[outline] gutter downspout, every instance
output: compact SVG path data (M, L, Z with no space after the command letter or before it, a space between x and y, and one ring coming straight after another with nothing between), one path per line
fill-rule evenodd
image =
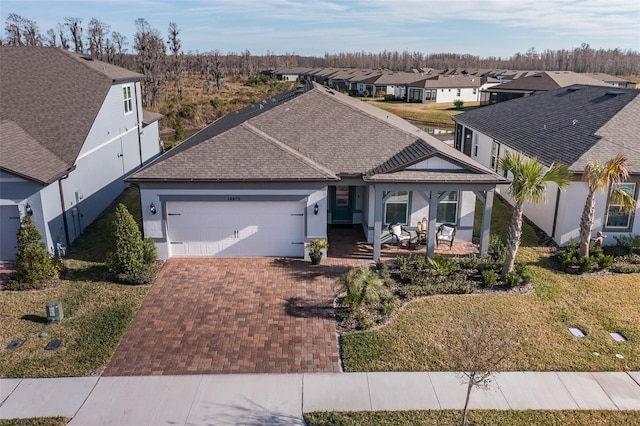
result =
M136 101L136 113L138 132L137 130L138 136L139 151L140 163L140 167L144 166L143 165L142 146L141 136L142 128L142 124L141 115L142 113L140 105L138 103L138 93L137 84L138 83L134 82L134 93Z
M62 184L62 180L67 178L70 176L67 174L58 179L58 183L62 213L64 231L65 235L66 245L68 247L70 243L69 230L65 207L65 203Z
M556 229L558 217L559 206L561 191L558 187L556 195L556 199L554 211L553 225L552 228L552 234L551 236L552 240L555 240L556 233Z

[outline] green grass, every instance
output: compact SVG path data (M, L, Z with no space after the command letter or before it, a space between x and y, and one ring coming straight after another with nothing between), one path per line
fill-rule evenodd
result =
M45 417L41 418L15 419L0 419L0 426L63 426L67 424L71 419L62 417Z
M470 410L468 414L468 423L475 426L491 425L528 426L532 425L543 426L568 426L599 425L604 426L640 424L640 411L606 411L602 410L580 411L548 411L530 410L524 411ZM436 411L356 412L318 412L303 414L308 426L347 426L392 425L401 426L452 425L461 423L461 412L453 410L440 410Z
M452 103L442 104L430 103L424 104L420 103L394 102L386 102L381 100L367 99L363 99L365 102L406 119L417 121L428 124L450 126L454 126L453 116L469 110L475 109L479 106L477 102L466 105L459 109L455 108Z
M616 275L570 275L554 270L551 263L549 249L537 246L537 236L531 227L524 225L523 244L518 253L518 259L527 263L533 278L535 290L528 294L508 294L504 293L432 296L408 303L390 322L374 330L341 335L342 358L345 371L439 371L456 370L446 342L450 335L450 319L461 316L469 305L483 306L488 312L487 321L507 321L519 331L514 338L521 348L509 359L505 368L511 370L554 371L615 371L640 369L640 311L636 302L640 299L640 274ZM495 202L492 230L499 233L506 232L508 209L499 202ZM629 339L626 343L615 342L608 334L615 331L621 332ZM568 332L567 327L580 327L587 335L583 338L574 337ZM625 358L619 359L615 354L621 354Z
M18 292L4 291L0 293L0 341L3 346L0 350L0 377L41 377L84 376L103 369L107 364L151 286L128 286L107 281L107 269L103 262L110 243L110 232L113 215L111 209L89 228L77 247L70 251L66 263L69 269L58 285L37 291L24 291ZM61 301L65 319L59 324L46 322L46 302ZM139 221L140 213L137 190L130 190L121 200ZM50 339L61 339L62 345L56 351L45 351L44 347ZM8 350L4 348L9 342L18 339L25 340L24 345L14 350ZM44 338L37 337L43 330L49 335Z

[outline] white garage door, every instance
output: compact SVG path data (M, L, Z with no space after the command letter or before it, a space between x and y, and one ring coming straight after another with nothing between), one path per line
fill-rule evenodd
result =
M8 261L12 261L16 259L17 243L17 232L20 226L20 216L17 206L9 205L11 206L0 206L0 228L1 232L0 251L0 260Z
M265 256L304 257L304 204L300 202L263 202L167 202L168 234L171 256Z

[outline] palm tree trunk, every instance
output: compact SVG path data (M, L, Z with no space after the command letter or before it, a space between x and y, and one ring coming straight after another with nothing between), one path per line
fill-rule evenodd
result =
M589 189L585 204L581 218L579 231L580 237L579 256L582 258L589 257L591 235L593 226L595 205L595 190Z
M502 271L502 276L514 270L515 260L518 249L520 245L522 229L523 211L523 202L516 202L513 212L512 219L508 230L505 262Z

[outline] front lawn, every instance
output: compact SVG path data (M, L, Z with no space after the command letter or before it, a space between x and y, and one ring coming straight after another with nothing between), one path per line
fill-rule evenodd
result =
M640 411L621 411L589 410L575 411L571 410L561 411L555 410L551 411L531 410L522 411L508 410L470 410L468 414L468 421L470 425L495 425L528 426L533 425L542 426L561 425L565 426L598 425L604 426L640 424ZM304 414L305 423L310 426L364 426L375 425L400 426L405 425L409 426L448 425L459 424L461 417L460 411L450 410L439 410L435 411L355 412L317 412Z
M43 290L31 291L0 291L0 345L0 377L43 377L82 376L100 372L107 364L151 286L128 286L107 281L108 272L104 262L108 247L112 216L111 211L95 222L88 230L76 249L69 252L65 262L68 268L62 279L48 284ZM46 303L52 301L61 301L65 320L58 324L46 322ZM130 190L121 200L138 220L140 216L137 190ZM45 344L54 339L59 339L63 342L57 350L44 351ZM25 340L21 347L10 350L5 347L14 340ZM42 331L47 333L46 337L38 337Z
M555 371L615 371L640 369L640 310L637 305L640 298L640 274L598 274L570 275L554 269L551 257L552 249L537 245L538 237L532 228L525 224L523 242L518 258L526 263L534 285L534 292L527 294L513 294L499 293L459 295L435 295L412 301L405 305L391 321L374 330L342 334L341 339L342 358L345 371L438 371L455 370L446 340L451 337L450 319L460 317L468 306L481 305L488 313L487 321L508 322L515 327L515 340L521 348L507 361L506 368L512 370ZM496 201L492 221L492 232L505 232L508 221L508 208ZM586 337L575 337L568 331L568 327L577 327L585 333ZM627 338L627 342L615 342L609 332L619 332Z

